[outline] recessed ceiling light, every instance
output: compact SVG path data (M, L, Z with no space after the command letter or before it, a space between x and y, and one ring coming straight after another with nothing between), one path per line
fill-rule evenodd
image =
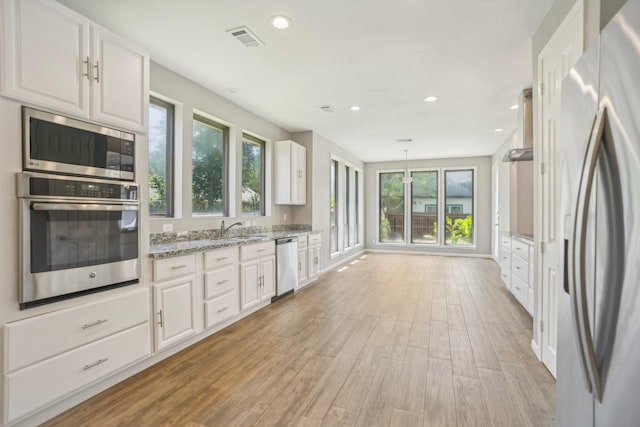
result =
M361 107L357 105L354 105L350 107L350 110L355 112L356 111L360 111L361 109Z
M424 98L424 101L429 103L434 102L438 100L438 97L436 96L426 96L428 97Z
M510 109L513 110L517 110L519 108L518 104L513 104L515 105L510 106Z
M502 132L505 130L502 128L497 128L493 130L495 130L495 132Z
M277 29L284 30L282 29L287 29L291 24L292 23L291 19L285 16L281 15L276 15L278 16L273 16L270 21L272 26Z

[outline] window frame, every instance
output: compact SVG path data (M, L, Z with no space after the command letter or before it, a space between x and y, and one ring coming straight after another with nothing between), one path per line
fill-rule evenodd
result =
M477 206L478 202L478 166L458 166L448 167L443 167L409 168L408 172L438 171L438 223L444 223L446 216L445 173L448 171L472 171L473 183L473 243L470 245L447 245L445 242L445 231L444 227L438 227L438 243L414 243L410 242L411 225L411 209L412 189L407 190L407 185L405 185L404 196L404 217L405 223L404 238L404 242L386 242L380 240L380 217L381 213L380 204L380 175L390 173L405 173L404 169L397 168L385 169L379 169L375 171L376 177L376 224L375 228L376 236L375 244L381 246L388 246L427 247L441 249L450 248L462 251L469 250L477 250L477 214L478 210Z
M174 164L176 139L175 131L176 111L177 105L152 94L149 97L149 105L155 105L167 109L166 153L165 166L166 169L165 188L165 197L166 209L164 214L148 212L151 218L175 218L175 183L176 185L175 172L176 168ZM147 143L147 152L150 146ZM149 128L150 123L146 124Z
M477 174L477 166L468 167L461 166L459 167L448 167L442 168L443 201L442 220L446 222L446 203L447 199L446 190L446 172L455 172L470 171L472 174L472 199L473 197L472 206L472 231L473 239L471 245L460 245L446 244L446 236L443 227L442 234L442 240L441 247L452 248L466 250L473 249L473 250L477 249L477 202L478 198L477 189L477 183L478 179Z
M194 212L193 207L193 142L191 148L192 169L191 174L191 188L192 192L191 209L191 216L196 218L209 217L220 217L225 218L230 216L230 210L229 183L230 179L229 175L231 171L229 167L230 163L229 159L231 143L230 139L231 127L219 121L205 115L197 111L193 111L191 131L193 141L193 124L197 122L219 130L223 132L223 169L221 174L222 180L222 213L219 214L210 212Z
M413 242L412 236L413 232L413 220L412 216L413 202L413 181L409 186L409 196L407 204L407 216L406 220L408 224L406 236L406 241L411 245L422 246L437 247L442 245L441 232L442 227L438 227L438 231L436 235L436 243L420 242ZM408 171L409 175L413 177L414 172L420 173L423 172L427 172L436 173L437 194L436 201L436 219L438 224L441 224L440 212L442 204L442 168L413 168Z
M340 253L340 229L339 225L341 219L339 198L340 194L339 190L340 174L340 161L332 156L330 160L330 199L333 191L333 199L334 205L333 209L334 213L334 224L331 223L331 205L329 205L330 227L330 237L329 241L330 247L330 255L333 257ZM334 233L332 227L335 227L336 231L335 240L335 252L334 249ZM334 179L333 188L331 186L331 180ZM332 172L332 167L333 169L333 175Z
M381 175L385 174L400 173L404 174L404 169L389 169L387 170L380 170L376 171L376 196L377 200L376 207L376 243L381 245L402 246L407 245L407 225L411 226L407 221L407 185L403 183L404 213L404 225L403 242L390 242L382 241L380 237L381 203L380 191Z
M260 200L259 213L256 214L244 212L242 206L242 187L244 183L242 178L244 158L243 157L244 153L243 149L241 150L240 163L241 172L240 179L240 212L241 216L266 216L266 165L267 141L256 136L246 131L242 131L241 137L242 149L246 140L250 143L261 145L261 157L260 161L261 167L260 192Z

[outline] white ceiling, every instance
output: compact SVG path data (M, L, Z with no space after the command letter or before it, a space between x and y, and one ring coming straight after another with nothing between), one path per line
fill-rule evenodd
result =
M516 103L519 90L532 85L531 38L552 0L151 0L59 0L64 4L148 50L153 61L173 70L290 131L313 130L331 140L365 162L404 159L404 149L409 148L409 159L491 155L516 126L516 113L508 108ZM248 26L266 45L256 48L245 48L225 31L243 25ZM288 15L295 23L286 31L271 28L268 18L277 14ZM333 114L324 113L318 106L331 103L338 110ZM437 95L441 100L429 104L422 101L426 95ZM358 113L348 110L355 103L363 107ZM414 138L412 143L397 143L398 138ZM503 133L495 133L494 128L505 128ZM238 88L237 93L230 93L228 88Z

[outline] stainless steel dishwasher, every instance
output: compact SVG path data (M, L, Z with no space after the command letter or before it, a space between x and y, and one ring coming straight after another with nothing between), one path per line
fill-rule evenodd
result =
M276 296L271 300L276 300L293 291L298 281L298 258L297 237L288 237L276 239L277 280L276 289Z

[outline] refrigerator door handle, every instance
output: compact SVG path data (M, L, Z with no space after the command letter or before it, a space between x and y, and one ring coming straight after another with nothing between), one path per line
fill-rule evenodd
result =
M587 390L591 392L597 400L601 402L602 386L594 346L588 308L586 280L586 242L589 207L599 154L602 147L603 134L607 116L607 110L602 108L596 117L586 152L580 181L574 226L573 253L573 264L570 270L573 274L573 293L572 297L573 307L574 326L578 329L578 342L580 349Z

